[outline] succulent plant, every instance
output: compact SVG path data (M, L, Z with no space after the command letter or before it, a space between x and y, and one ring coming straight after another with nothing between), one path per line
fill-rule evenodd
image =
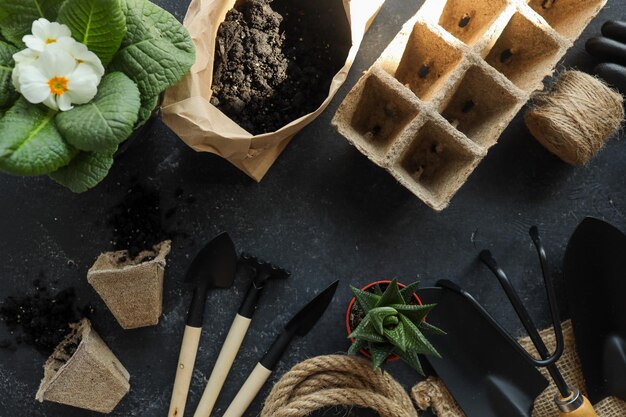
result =
M411 304L413 293L418 289L418 283L414 283L403 288L399 287L397 280L393 280L383 292L379 285L374 286L370 292L351 287L359 306L363 311L363 317L358 325L348 337L354 340L348 353L355 354L365 348L371 356L373 370L382 368L391 355L396 355L420 373L424 374L418 355L423 354L441 357L433 345L428 341L423 332L439 335L445 335L444 331L428 323L425 319L429 312L436 306L435 304L425 305Z

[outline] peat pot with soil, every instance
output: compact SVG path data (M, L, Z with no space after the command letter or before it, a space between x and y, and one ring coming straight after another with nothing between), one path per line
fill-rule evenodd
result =
M419 355L430 355L441 357L437 351L427 339L424 333L441 336L445 335L444 331L426 322L427 315L437 304L424 305L417 294L418 282L407 285L399 283L395 279L372 282L361 289L351 286L354 296L349 304L346 315L346 325L349 337L352 343L349 350L350 355L359 353L371 359L373 369L382 368L386 362L401 359L424 376Z

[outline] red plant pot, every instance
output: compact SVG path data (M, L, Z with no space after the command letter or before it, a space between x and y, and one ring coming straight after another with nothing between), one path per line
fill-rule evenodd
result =
M353 297L350 302L347 309L345 321L346 323L346 329L349 336L353 331L350 324L350 315L354 306L356 302L356 297ZM381 280L369 284L362 288L361 291L366 291L374 286L379 285L389 284L393 281L389 280ZM413 293L413 297L418 305L423 305L422 301L416 293ZM366 349L361 349L360 353L369 358L371 358L370 354ZM395 361L401 358L396 355L392 355L387 359L390 361ZM407 286L403 284L398 282L398 287L402 289ZM349 339L354 343L356 341L352 338Z

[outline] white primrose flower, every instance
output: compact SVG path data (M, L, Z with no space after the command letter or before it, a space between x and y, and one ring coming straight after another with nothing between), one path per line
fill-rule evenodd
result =
M39 59L29 64L16 66L15 71L20 72L17 76L18 86L16 86L25 98L30 102L36 104L42 103L54 110L66 111L73 108L72 104L85 104L95 97L100 78L96 70L90 65L77 64L76 59L69 53L59 48L48 48L40 54Z
M24 65L28 65L33 63L39 59L39 53L30 49L25 49L13 55L13 59L15 62L15 68L12 72L12 78L13 84L18 92L20 92L19 84L19 77L20 71L18 67Z
M54 47L55 48L60 48L67 52L75 58L77 65L85 64L91 66L97 75L99 80L101 79L105 72L105 70L99 57L88 49L86 45L78 42L72 38L64 38L58 40Z
M41 18L33 22L32 27L32 34L24 36L22 39L26 46L36 52L43 52L46 47L59 41L66 38L71 38L71 31L68 26L55 22L51 22L44 18Z

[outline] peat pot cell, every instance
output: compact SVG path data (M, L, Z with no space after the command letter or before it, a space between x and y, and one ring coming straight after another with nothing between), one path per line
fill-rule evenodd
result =
M129 380L130 376L128 372L98 335L91 327L90 321L84 318L81 322L71 325L72 331L56 349L47 361L44 367L44 377L35 398L40 402L47 401L54 402L94 411L106 414L111 413L124 396L129 392L130 388Z
M436 207L445 207L449 200L465 181L475 165L476 157L448 132L442 127L429 120L420 130L412 143L402 156L400 161L401 169L419 185L428 195L429 203Z
M362 90L362 94L351 123L354 128L366 141L365 146L370 147L380 155L385 153L398 135L402 132L409 122L417 116L418 111L410 101L400 95L394 87L386 84L383 80L372 74L366 80Z
M487 62L507 77L520 88L527 91L536 89L545 76L549 74L559 58L560 47L556 41L549 36L540 28L536 26L518 12L512 18L486 58Z
M463 42L471 46L478 42L482 36L507 6L507 0L478 1L474 0L448 0L442 13L439 20L439 24L450 33Z
M395 77L404 85L408 87L419 97L424 100L428 100L439 91L449 76L462 59L462 53L430 30L424 23L418 22L413 29L408 41L404 52L395 72Z
M451 124L473 141L486 148L491 147L497 140L501 132L514 116L517 105L517 100L507 89L500 85L483 69L477 66L472 66L466 73L452 97L447 103L442 114Z
M589 22L595 15L605 2L605 0L530 0L529 5L533 9L539 14L557 31L571 40L575 40L582 32Z

